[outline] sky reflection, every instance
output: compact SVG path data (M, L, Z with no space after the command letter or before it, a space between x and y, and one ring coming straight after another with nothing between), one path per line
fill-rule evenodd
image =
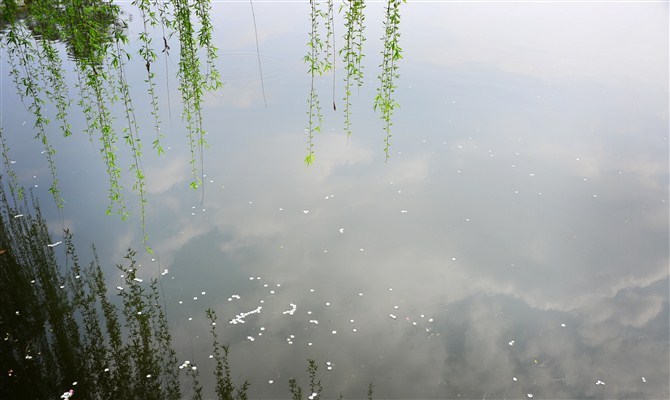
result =
M145 164L149 185L148 231L157 256L143 255L147 276L164 270L169 311L180 353L207 366L210 346L204 310L212 306L219 314L222 336L232 347L233 374L251 379L251 397L287 397L289 377L297 375L306 386L306 358L317 358L327 396L365 397L368 382L374 383L376 398L527 398L668 398L668 71L667 4L471 4L409 3L402 24L405 59L401 64L391 161L384 163L381 124L371 110L377 62L380 4L370 3L367 84L355 99L354 136L346 140L340 115L327 111L323 134L317 137L316 163L308 168L303 165L308 83L301 60L307 30L304 4L256 4L261 51L265 53L267 108L263 106L249 21L233 24L223 8L242 13L246 4L216 4L221 30L223 74L229 81L222 92L208 99L206 117L210 147L205 154L205 196L187 190L188 158L185 139L169 138L170 151L159 159L150 156ZM83 147L78 152L96 168L89 173L73 156L59 160L64 185L79 196L69 199L64 213L83 241L94 239L107 258L140 241L139 229L103 218L104 178L95 150ZM18 159L23 162L31 152L17 142ZM241 323L227 321L258 308ZM66 171L86 176L83 182L71 180ZM317 82L328 97L330 79Z

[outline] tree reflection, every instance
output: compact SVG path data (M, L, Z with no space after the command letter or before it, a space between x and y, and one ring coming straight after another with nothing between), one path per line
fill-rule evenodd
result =
M181 391L176 356L156 280L145 286L138 277L134 251L128 250L123 263L116 266L123 272L125 284L119 287L120 306L111 300L100 265L93 249L93 262L81 265L70 233L66 231L62 241L53 243L36 200L31 196L17 202L3 190L1 194L2 208L0 214L0 245L4 251L0 256L0 318L2 333L0 365L0 392L3 399L33 399L54 398L56 394L74 390L78 398L99 399L114 398L181 399ZM57 246L65 246L65 265L59 262L54 252Z

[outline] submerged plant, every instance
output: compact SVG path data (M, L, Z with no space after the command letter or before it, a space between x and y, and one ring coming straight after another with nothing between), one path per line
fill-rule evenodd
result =
M399 45L400 31L399 32L400 16L399 8L401 4L407 0L388 0L384 25L383 48L382 55L383 59L380 66L381 70L379 77L380 85L377 89L377 94L374 100L374 110L379 112L384 125L384 130L386 134L384 141L385 145L384 149L386 160L388 160L389 156L392 120L393 111L399 106L393 96L396 87L395 80L399 78L397 62L402 58L402 50Z

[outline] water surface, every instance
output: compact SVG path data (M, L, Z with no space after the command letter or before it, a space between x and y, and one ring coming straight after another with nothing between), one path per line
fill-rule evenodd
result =
M211 349L204 309L211 307L219 314L222 338L230 345L233 376L251 380L250 397L288 397L288 379L294 375L306 386L307 358L317 359L326 397L364 398L372 381L376 398L661 398L669 397L668 214L668 4L595 3L411 3L403 6L400 74L390 160L384 163L382 123L372 110L379 60L382 4L370 3L367 8L366 83L353 98L353 136L343 134L343 115L326 107L323 133L316 137L316 164L303 165L309 81L303 61L308 30L308 6L301 3L259 3L255 5L267 103L264 107L256 56L252 21L248 3L214 3L213 17L225 88L205 100L205 120L210 148L205 152L205 193L189 191L188 146L180 120L176 82L158 84L168 153L158 158L147 150L144 162L149 186L147 228L156 255L143 254L141 274L161 277L180 360L197 360L205 371ZM64 221L84 248L94 241L104 262L119 262L127 247L141 248L141 230L135 219L125 223L104 215L106 196L104 168L96 147L83 138L58 139L53 135L65 204ZM32 120L20 105L5 70L2 75L2 123L22 183L36 188L56 236L63 225L48 198L49 174L38 143L30 141ZM148 142L152 136L148 100L137 105ZM317 81L323 104L331 104L332 75ZM338 109L342 109L342 69L336 71ZM140 97L145 91L139 72L131 83ZM110 288L121 282L116 270L109 268ZM134 23L128 33L135 35L141 27Z

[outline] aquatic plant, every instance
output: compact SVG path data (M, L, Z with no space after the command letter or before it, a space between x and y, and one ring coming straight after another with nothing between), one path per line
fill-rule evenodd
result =
M386 8L386 15L384 23L384 28L382 59L380 66L381 70L379 77L380 85L377 89L377 94L374 100L374 110L379 112L384 125L384 130L386 134L384 141L385 146L384 149L386 161L389 157L391 133L392 119L393 112L399 105L393 96L396 88L395 80L399 78L397 62L402 58L402 50L399 45L400 31L399 32L400 17L399 6L407 0L388 0Z

